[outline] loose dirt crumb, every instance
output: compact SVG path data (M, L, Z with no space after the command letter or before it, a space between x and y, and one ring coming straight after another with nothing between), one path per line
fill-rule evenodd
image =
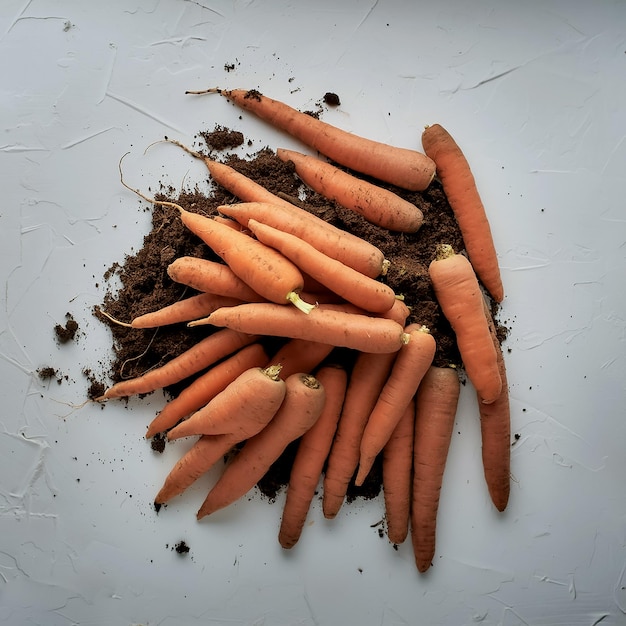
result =
M74 339L78 331L79 327L78 323L74 319L71 313L67 312L66 315L66 321L65 326L59 324L55 325L54 329L58 343L64 344Z

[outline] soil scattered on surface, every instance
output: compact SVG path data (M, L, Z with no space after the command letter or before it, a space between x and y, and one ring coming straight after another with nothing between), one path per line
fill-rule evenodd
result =
M71 313L67 312L66 315L66 321L65 325L59 324L55 325L54 329L57 340L59 343L64 344L74 339L79 328L78 324L73 317Z

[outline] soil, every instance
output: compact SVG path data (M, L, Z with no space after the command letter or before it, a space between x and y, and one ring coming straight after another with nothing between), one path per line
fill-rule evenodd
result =
M58 342L62 344L72 341L75 337L79 329L78 323L76 322L71 313L67 312L66 315L66 321L65 325L57 324L54 329L56 336Z
M269 147L243 158L227 151L247 143L242 133L217 126L213 130L201 131L195 138L198 151L226 163L281 197L289 199L338 227L349 231L378 246L392 264L382 280L404 297L411 310L409 321L428 326L436 340L437 348L434 364L453 365L462 372L462 364L452 329L437 305L427 271L438 244L448 243L457 251L464 251L464 245L458 226L440 184L436 179L424 192L411 192L388 185L382 185L418 206L424 214L424 225L414 234L393 233L369 223L360 216L303 187L294 172L292 165L281 161ZM134 317L172 303L196 292L172 281L166 273L167 265L179 256L188 255L219 260L207 246L184 228L175 209L157 206L143 209L152 211L152 226L139 251L127 255L107 271L105 281L117 274L122 288L106 295L101 308L116 319L127 321ZM100 316L110 327L113 337L113 353L109 375L112 382L136 376L175 357L212 331L210 326L188 327L184 324L152 330L135 330L112 324ZM219 205L239 201L217 184L208 195L195 190L176 195L172 188L161 188L156 197L175 201L188 210L214 216ZM289 447L257 486L271 501L286 484L296 444ZM361 488L351 486L347 499L376 497L381 487L380 461ZM349 369L355 355L352 351L335 349L329 358L342 363ZM188 380L165 390L174 398ZM162 438L151 444L156 451L163 451L166 440ZM268 341L268 351L279 349L282 339ZM103 389L92 381L91 398L101 394ZM502 339L507 330L500 328Z

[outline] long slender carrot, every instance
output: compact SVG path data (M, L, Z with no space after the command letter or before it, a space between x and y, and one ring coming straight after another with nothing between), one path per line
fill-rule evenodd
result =
M423 222L423 214L417 206L389 190L359 178L338 168L324 160L292 150L278 148L276 152L278 157L285 161L290 161L294 164L296 172L305 184L325 197L336 202L342 206L359 214L369 222L392 231L413 233L419 230Z
M423 377L432 363L436 348L436 343L428 328L421 326L410 328L410 340L400 350L387 380L365 426L360 445L359 467L355 481L356 486L360 486L369 472L377 456L383 449L413 396L414 396Z
M331 519L337 515L344 501L350 483L358 466L361 437L369 416L386 381L397 353L382 353L360 352L356 357L350 376L344 403L324 475L322 504L324 517Z
M318 419L324 407L326 394L324 388L314 376L300 373L291 376L285 382L287 390L281 407L267 426L256 435L248 439L244 445L227 466L215 485L210 491L196 515L199 519L231 504L248 492L263 476L291 442L302 436Z
M304 315L295 308L271 303L250 303L218 309L206 318L192 322L188 325L210 324L246 333L264 334L270 336L305 339L330 344L336 347L343 347L373 352L395 352L409 340L402 326L393 320L380 317L374 317L332 308L332 305L319 304L308 315Z
M252 219L249 219L248 226L255 236L262 242L273 247L284 255L303 271L346 300L370 312L382 313L391 309L397 296L388 285L367 276L318 250L300 238Z
M445 244L438 247L437 255L429 267L429 273L436 297L445 316L454 330L464 367L470 380L478 392L483 403L490 403L496 400L500 395L502 383L497 360L497 353L492 340L484 310L483 298L474 269L466 257L455 253L451 246Z
M415 402L412 398L384 448L382 462L382 481L387 527L387 536L393 544L402 544L408 535L410 512L413 457L413 448L415 413Z
M281 102L265 96L254 90L249 91L241 89L225 90L214 89L206 91L218 92L242 108L253 113L265 121L286 132L338 163L356 171L413 191L426 189L433 179L435 166L432 160L419 151L396 147L359 136L340 129L299 111Z
M267 361L266 366L275 365L281 365L280 376L284 379L296 373L312 373L315 368L330 354L333 349L332 345L315 341L300 339L290 339Z
M422 135L422 143L425 151L436 163L437 174L442 183L443 189L456 218L464 240L469 258L478 276L488 291L497 302L503 301L504 293L497 256L489 222L469 164L461 149L447 130L437 123L425 128Z
M245 371L255 367L260 367L266 364L267 358L266 352L260 343L254 343L245 347L213 366L182 390L178 396L169 401L155 418L151 422L145 435L146 438L150 438L175 426L179 421L206 404Z
M99 400L123 397L151 392L179 382L206 368L232 353L258 340L259 336L239 332L225 328L213 333L179 355L158 368L153 369L138 377L119 382L108 388Z
M328 455L330 450L345 397L348 378L345 368L334 365L320 367L315 376L326 390L326 400L320 416L310 429L301 437L291 469L278 537L280 545L286 549L292 548L299 540Z
M253 367L243 372L205 405L168 432L167 436L170 441L185 436L229 434L233 435L242 441L256 434L271 420L283 401L286 390L286 382L279 377L280 366L271 366L267 368Z
M432 366L422 380L416 396L416 418L415 425L411 520L411 537L417 567L420 572L424 572L430 567L435 550L436 522L445 467L457 409L460 387L458 373L453 368Z

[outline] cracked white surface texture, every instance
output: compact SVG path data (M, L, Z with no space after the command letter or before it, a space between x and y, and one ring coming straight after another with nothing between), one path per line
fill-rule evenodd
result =
M178 626L205 624L295 626L439 624L613 626L626 623L625 364L626 192L626 4L618 0L526 2L485 0L412 3L400 0L346 1L113 0L99 3L64 0L6 0L0 3L0 23L3 201L0 210L0 400L0 622L14 625L131 624ZM328 524L315 501L303 538L291 553L282 552L276 540L282 495L274 506L254 495L198 524L194 512L215 475L207 476L157 517L150 504L166 473L188 444L180 440L158 456L142 438L146 425L164 401L160 396L100 407L84 403L87 385L82 368L105 371L110 347L109 333L90 313L104 295L103 271L140 245L150 217L119 181L118 160L127 151L126 174L137 186L207 184L204 167L163 144L144 149L165 134L190 143L196 133L218 124L243 131L255 151L265 146L305 148L217 97L186 97L185 90L214 86L256 88L299 109L312 108L327 90L340 94L342 106L324 113L324 120L375 139L419 149L422 126L439 121L455 135L469 158L491 222L507 295L500 318L511 327L507 353L515 444L512 449L513 490L508 511L499 517L492 509L483 483L476 409L470 387L464 387L441 499L435 563L427 576L418 576L408 543L394 550L373 526L383 515L382 500L353 503ZM70 311L81 329L75 342L58 346L52 330ZM39 380L37 368L50 365L58 369L62 382ZM183 538L192 550L182 558L171 547Z

